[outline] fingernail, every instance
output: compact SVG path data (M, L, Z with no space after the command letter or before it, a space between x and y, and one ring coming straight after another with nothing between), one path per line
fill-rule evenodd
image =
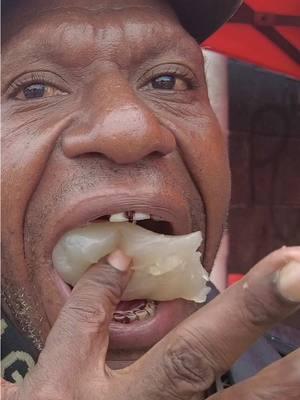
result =
M120 250L116 250L110 254L107 258L108 263L113 267L119 270L119 271L123 271L123 272L128 270L130 266L131 262L131 258L129 257L124 253Z
M296 302L300 302L300 262L294 261L290 261L287 265L283 267L279 273L278 278L277 285L280 292L282 296L291 301Z

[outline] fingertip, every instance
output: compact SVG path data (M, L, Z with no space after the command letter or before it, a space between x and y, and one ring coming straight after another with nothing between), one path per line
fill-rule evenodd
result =
M118 249L113 252L107 257L107 262L113 267L118 270L122 272L125 272L129 270L131 265L132 259L132 258L126 255L122 250Z
M288 300L294 302L300 302L300 262L296 261L290 261L281 269L277 275L277 286L282 296Z

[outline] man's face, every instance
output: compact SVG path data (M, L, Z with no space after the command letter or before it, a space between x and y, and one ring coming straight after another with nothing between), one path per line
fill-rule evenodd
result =
M52 250L63 233L75 227L82 226L98 217L123 211L139 211L160 217L171 224L173 235L201 230L205 238L203 262L206 268L210 269L219 244L229 200L229 176L227 155L223 138L208 100L202 55L196 42L184 31L170 7L161 1L150 0L59 0L55 1L33 0L20 3L18 11L11 10L4 23L2 79L3 140L2 144L3 286L4 302L12 318L38 343L43 343L70 291L55 271L52 264ZM124 325L111 327L110 359L132 359L152 345L195 309L194 304L179 300L171 302L146 323Z

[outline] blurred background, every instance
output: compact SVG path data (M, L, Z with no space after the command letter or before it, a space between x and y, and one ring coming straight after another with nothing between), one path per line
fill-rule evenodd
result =
M227 229L215 263L212 278L220 290L239 279L258 261L273 250L285 245L300 245L300 0L246 0L232 19L202 44L205 55L209 96L223 131L228 140L232 178L232 197Z
M205 51L207 76L210 98L228 142L232 175L232 197L227 229L217 258L213 277L219 289L224 289L227 284L235 281L258 261L273 250L285 245L300 245L300 81L253 65L230 59L209 51Z
M300 81L266 71L253 66L234 61L229 61L228 66L229 114L229 145L233 184L232 189L232 200L228 227L230 235L228 259L228 267L229 273L244 273L261 258L273 250L284 245L300 245Z

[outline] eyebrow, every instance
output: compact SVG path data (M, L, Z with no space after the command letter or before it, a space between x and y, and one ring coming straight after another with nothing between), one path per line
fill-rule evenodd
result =
M14 48L12 56L8 55L7 60L11 59L15 63L22 65L29 64L33 66L43 60L57 64L72 66L72 62L74 63L75 57L80 58L83 65L91 63L97 59L105 58L105 53L112 53L115 58L118 58L119 48L112 49L104 45L106 39L107 28L86 23L78 20L70 24L63 21L60 23L51 17L42 15L41 20L25 27L12 38L12 46L8 42L7 49L10 54L10 47ZM110 25L109 30L110 35L119 35L119 42L122 44L125 40L128 45L128 52L137 59L145 60L154 59L162 54L166 56L173 56L183 60L190 60L191 63L200 67L203 63L202 55L200 49L193 39L187 35L180 34L180 25L156 24L151 20L148 24L136 22L135 28L142 30L140 37L143 42L143 46L137 46L136 34L132 40L130 40L132 33L128 27L121 29ZM153 30L159 29L159 35L161 39L158 43L153 41ZM174 41L174 37L177 33L180 40ZM54 34L49 36L49 25ZM137 48L142 50L140 54L137 53Z

